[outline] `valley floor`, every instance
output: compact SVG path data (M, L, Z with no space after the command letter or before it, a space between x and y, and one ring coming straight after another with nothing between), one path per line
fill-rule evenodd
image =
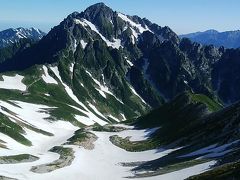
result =
M63 145L75 132L76 128L69 123L59 121L62 126L61 133L55 135L46 139L40 136L34 137L35 133L31 132L29 139L37 143L28 148L10 139L1 134L1 139L15 145L8 148L15 150L5 150L1 149L0 154L2 156L27 153L39 157L39 160L32 162L26 162L14 164L0 164L0 175L7 177L19 179L55 179L59 180L68 178L69 180L73 180L81 178L83 180L97 180L101 179L110 180L114 179L118 180L133 176L132 167L121 166L121 163L153 160L164 156L173 151L175 149L165 150L152 150L140 152L128 152L114 145L109 141L109 137L113 135L117 135L124 138L124 137L131 136L131 140L143 140L147 138L150 131L146 130L125 130L121 132L103 132L91 131L97 136L97 140L94 143L94 148L89 150L75 145ZM74 152L74 158L72 162L66 166L47 173L35 173L30 170L34 166L51 163L59 158L59 154L47 151L55 146L59 146L61 145L66 148L72 148ZM166 174L160 176L143 178L147 180L162 179L174 180L175 179L183 179L202 172L209 168L209 166L214 164L216 162L210 162L198 165L178 171Z

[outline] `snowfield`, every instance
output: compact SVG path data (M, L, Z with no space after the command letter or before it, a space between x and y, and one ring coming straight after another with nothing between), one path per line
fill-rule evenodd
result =
M26 85L22 83L22 81L24 78L25 77L17 74L14 76L6 76L4 75L2 76L3 80L4 81L0 80L0 89L11 89L15 90L26 91L27 87Z
M134 175L131 169L133 167L125 167L120 164L126 162L150 161L164 156L175 150L171 149L166 150L162 149L159 151L159 149L140 152L128 152L114 145L109 141L109 137L113 135L118 135L122 137L131 136L131 140L145 140L149 135L157 129L137 130L131 129L134 127L123 125L116 125L121 127L132 128L121 132L93 132L98 138L94 143L95 146L93 150L87 150L81 147L70 145L64 145L64 147L69 147L73 149L75 153L75 157L73 161L70 165L48 173L35 173L30 171L31 167L34 166L52 162L59 158L59 154L47 151L54 146L62 145L69 138L72 136L77 128L72 125L68 122L59 121L53 122L49 122L45 120L46 116L46 112L42 111L45 106L19 102L16 103L24 108L15 107L7 103L1 102L1 105L10 109L30 123L35 125L39 128L52 132L55 135L50 137L26 129L26 138L33 142L33 146L29 147L22 145L5 135L0 134L0 139L6 142L9 149L1 149L0 156L7 155L23 154L26 153L39 157L40 159L36 161L17 164L0 164L0 175L23 180L27 179L36 180L47 179L64 180L67 176L69 180L83 179L81 180L100 180L98 179L111 180L113 179L118 180L125 179L125 177ZM164 179L176 180L183 179L192 175L203 172L216 162L212 161L178 171L154 177L143 178L147 180L154 180ZM28 115L24 113L28 111L34 111ZM33 114L36 119L34 121Z
M35 127L51 133L54 135L52 136L47 136L36 132L26 128L24 128L25 132L24 136L32 142L32 146L27 146L23 145L11 138L4 134L0 133L0 139L5 142L8 149L0 149L0 156L7 156L21 154L28 154L33 155L39 157L39 160L33 162L29 162L16 164L0 164L0 175L13 177L19 179L42 179L35 177L36 174L30 171L30 167L37 165L51 162L59 158L59 155L55 153L48 151L53 147L65 143L74 133L78 128L74 126L69 122L61 121L50 122L45 119L49 117L49 115L46 110L53 107L39 105L17 101L11 101L11 104L4 101L0 101L1 107L7 108L11 113L11 114L1 109L1 113L8 115L10 120L15 121L15 119L19 120Z

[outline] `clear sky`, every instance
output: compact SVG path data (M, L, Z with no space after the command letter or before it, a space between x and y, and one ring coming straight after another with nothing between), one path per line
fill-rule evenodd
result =
M209 29L215 29L221 31L240 29L240 0L99 0L25 0L0 0L0 30L1 30L11 27L37 27L47 32L52 27L59 24L67 15L75 11L82 11L89 6L98 2L103 2L114 10L131 15L138 15L141 17L145 17L161 26L168 26L173 29L176 33L180 34L199 31L203 31Z

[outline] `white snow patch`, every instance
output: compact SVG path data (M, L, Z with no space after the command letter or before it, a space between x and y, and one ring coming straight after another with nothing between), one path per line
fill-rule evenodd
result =
M42 74L42 78L44 81L45 82L51 84L58 84L58 83L54 78L50 76L48 72L48 69L45 65L42 67L44 71L44 74Z
M103 80L104 84L103 86L98 80L94 78L90 72L86 70L86 73L92 78L95 83L96 84L100 87L95 89L101 94L99 95L101 95L105 98L107 98L105 93L106 93L111 95L122 104L124 104L123 102L112 93L106 85L104 80L104 76L102 75Z
M124 114L122 113L119 114L123 117L123 121L127 119L126 118Z
M87 108L85 105L85 109L87 109L87 111L81 109L77 107L70 105L69 106L83 113L88 117L90 122L88 123L93 122L95 122L99 124L99 125L103 125L102 126L107 124L108 123L99 118L93 113L88 109Z
M71 63L70 68L70 72L73 73L74 67L74 63Z
M83 49L85 49L85 47L86 47L88 43L83 40L80 40L80 42L82 46Z
M147 26L145 27L144 27L140 24L138 24L134 22L125 15L121 13L118 13L118 17L119 17L126 22L128 22L131 26L136 28L139 32L139 33L143 33L145 31L150 31L151 32ZM135 35L137 34L135 33L132 34L136 37Z
M128 22L132 27L136 27L140 33L143 33L145 31L150 30L144 27L140 24L138 24L129 19L127 16L121 13L118 13L118 16L123 20L126 22Z
M87 126L89 126L95 124L95 122L88 117L85 116L75 115L75 119L79 121L81 123Z
M129 28L131 29L132 33L131 37L132 39L132 43L135 44L137 39L138 39L139 35L143 33L144 31L148 31L153 32L146 26L147 25L143 26L140 24L138 24L133 21L125 15L121 13L118 13L118 17L120 17L123 21L127 22L130 26ZM128 28L126 27L125 26L124 31Z
M148 129L138 130L134 129L126 130L121 132L120 131L118 135L123 138L130 137L130 139L128 140L133 141L142 141L148 139L150 136L152 134L157 130L160 128L150 128L152 129Z
M73 51L73 53L75 53L77 48L77 41L74 37Z
M126 60L128 64L129 64L132 68L133 64L131 61L127 60Z
M134 29L130 27L130 28L132 32L132 36L137 39L139 35L139 33L137 33ZM135 40L134 39L134 41L135 41Z
M17 74L14 76L7 76L3 75L3 77L2 75L3 81L0 80L0 89L11 89L16 90L25 91L27 90L27 86L26 85L22 83L22 81L24 78L25 77Z
M80 20L81 19L74 19L75 24L79 24L83 26L83 27L87 27L88 26L85 22Z
M116 121L116 122L120 122L120 120L113 116L112 115L108 115L108 117Z
M94 112L103 118L106 119L104 115L100 112L99 112L95 106L89 103L87 104L91 107L90 108L94 110Z
M132 37L132 43L135 44L136 43L136 39L138 39L139 33L138 33L132 28L130 28L132 32L131 39Z
M107 46L108 46L118 49L121 47L121 40L119 39L113 39L113 42L110 41L100 33L95 25L89 21L85 19L80 19L82 20L76 19L75 18L75 23L78 24L80 24L85 27L90 27L91 30L96 32L102 39L102 40L106 42Z
M134 94L139 97L142 102L146 104L147 104L142 98L135 90L130 84L129 87Z

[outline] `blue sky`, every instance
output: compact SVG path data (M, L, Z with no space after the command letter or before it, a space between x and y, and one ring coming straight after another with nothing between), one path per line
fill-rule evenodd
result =
M95 0L0 0L0 30L1 30L11 27L37 27L47 32L52 27L59 24L67 15L75 11L82 11L92 4L99 2L103 2L114 10L122 12L126 14L133 15L137 14L141 17L146 17L150 20L162 26L166 25L173 29L176 33L180 34L198 31L203 31L209 29L215 29L221 31L240 29L239 18L240 20L240 13L239 9L240 5L240 0L101 0L103 1Z

